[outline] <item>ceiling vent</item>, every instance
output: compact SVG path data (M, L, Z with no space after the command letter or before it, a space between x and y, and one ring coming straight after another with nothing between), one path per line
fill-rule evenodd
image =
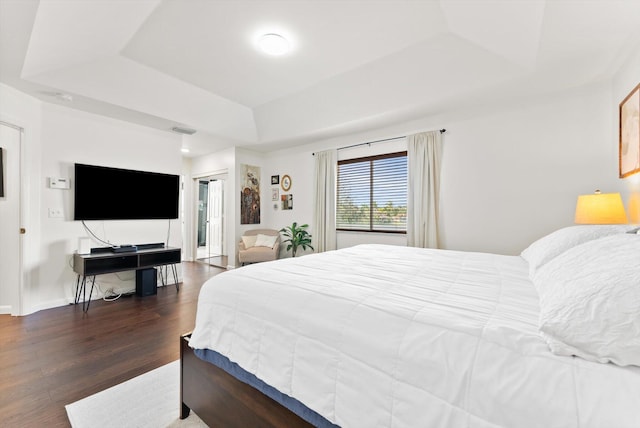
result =
M55 97L60 100L62 101L69 102L73 101L73 99L72 95L65 93L55 93Z
M173 131L177 133L189 135L193 135L197 131L194 129L178 127L173 127L172 130Z

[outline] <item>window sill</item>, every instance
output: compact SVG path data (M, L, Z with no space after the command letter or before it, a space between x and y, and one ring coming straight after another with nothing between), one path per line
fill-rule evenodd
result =
M399 231L383 230L370 230L356 229L336 228L336 232L347 232L366 233L370 233L391 234L402 234L406 235L407 232L398 230Z

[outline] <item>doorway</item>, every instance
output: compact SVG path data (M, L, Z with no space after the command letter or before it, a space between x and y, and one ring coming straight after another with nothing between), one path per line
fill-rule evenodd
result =
M24 231L21 227L21 148L23 133L23 129L14 125L0 121L0 219L0 241L2 245L0 249L0 314L20 315L22 311L22 235Z
M224 208L224 200L226 177L220 176L197 178L198 194L197 207L196 260L218 267L226 268L228 260L224 238L225 223Z

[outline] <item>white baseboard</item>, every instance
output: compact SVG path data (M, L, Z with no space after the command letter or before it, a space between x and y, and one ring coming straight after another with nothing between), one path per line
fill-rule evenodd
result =
M74 296L37 303L20 315L28 315L41 310L70 305L74 303ZM117 282L101 281L101 286L105 292L112 288L116 294L123 293L135 292L135 278ZM98 281L96 281L96 286L93 291L91 301L103 299L103 294L98 286ZM11 314L11 306L0 306L0 314ZM175 286L173 275L169 273L167 280L166 286ZM91 284L87 280L86 289L87 300L91 289ZM178 283L182 283L182 273L180 269L177 276L178 278ZM157 286L162 287L159 277ZM80 296L80 304L82 304L82 296Z
M67 305L73 302L66 298L59 298L61 299L50 300L52 301L41 302L32 306L32 307L27 309L23 315L26 315L34 313L38 311Z
M9 316L12 312L12 306L10 305L0 305L0 315L5 314L9 314Z

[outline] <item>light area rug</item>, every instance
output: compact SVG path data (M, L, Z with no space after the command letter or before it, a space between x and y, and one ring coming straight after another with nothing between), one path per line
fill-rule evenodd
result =
M178 360L100 392L65 406L70 423L73 428L134 428L141 428L186 427L190 428L207 427L192 410L189 417L183 420L179 419L180 397L179 393L180 383L180 362Z

